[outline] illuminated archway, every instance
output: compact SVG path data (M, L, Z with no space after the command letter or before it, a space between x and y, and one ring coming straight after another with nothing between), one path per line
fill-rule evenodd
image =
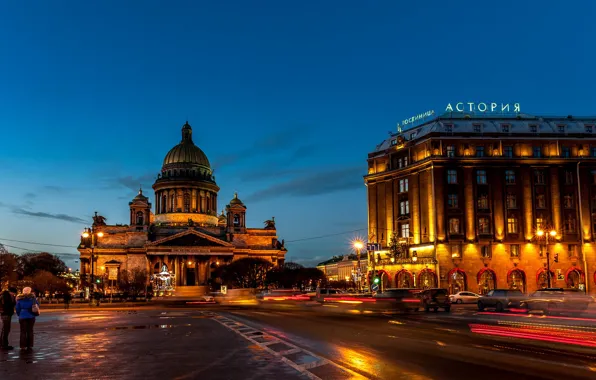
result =
M536 277L537 285L539 289L544 289L548 287L547 271L546 268L542 268L538 270ZM552 269L550 272L551 282L551 287L555 285L556 280L555 273Z
M449 271L447 276L448 278L449 290L450 294L455 294L461 291L467 290L467 277L466 272L459 268L454 268Z
M524 294L526 291L526 276L524 271L518 268L514 268L509 270L507 274L507 281L509 289L516 289L521 290Z
M421 270L418 276L418 288L425 289L436 288L437 286L438 281L436 273L435 273L432 269L426 268L422 270Z
M395 276L395 284L396 288L414 288L414 278L412 274L412 273L405 269L401 269L403 270L398 271Z
M495 271L489 268L485 267L479 271L477 275L477 279L479 290L478 290L480 294L487 294L491 290L496 288L497 282L497 277Z
M583 270L577 266L573 266L568 269L565 274L565 281L568 288L578 289L582 288L585 283L585 276Z

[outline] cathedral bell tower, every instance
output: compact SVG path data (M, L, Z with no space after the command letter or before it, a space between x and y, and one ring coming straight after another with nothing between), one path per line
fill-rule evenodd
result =
M238 197L238 193L235 193L234 197L226 207L227 223L227 233L246 233L246 207L243 203Z
M141 187L137 196L129 203L130 213L130 226L135 226L137 230L147 230L147 229L151 222L151 204L149 201L148 197L144 196Z

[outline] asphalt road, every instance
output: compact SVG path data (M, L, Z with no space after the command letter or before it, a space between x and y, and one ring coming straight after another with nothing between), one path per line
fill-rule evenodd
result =
M85 379L303 379L309 378L332 379L366 378L387 379L495 379L596 378L596 349L506 337L495 337L471 332L470 324L516 325L522 317L493 314L479 314L471 307L454 308L452 313L418 313L410 315L374 316L336 312L320 307L278 305L273 308L252 307L228 308L215 307L141 310L137 311L48 311L38 318L36 325L36 344L33 352L0 352L0 379L20 379L24 376L48 379L80 378ZM591 320L547 320L549 329L559 329L566 324L578 324L573 328L589 332L596 328ZM11 343L18 343L18 324L14 323Z

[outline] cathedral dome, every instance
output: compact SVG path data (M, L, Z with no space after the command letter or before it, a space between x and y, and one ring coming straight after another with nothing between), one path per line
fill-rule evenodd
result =
M209 170L210 172L210 164L208 159L204 152L198 147L194 143L192 139L192 127L186 122L182 128L182 141L171 149L164 158L162 171L172 168L186 168L199 166Z

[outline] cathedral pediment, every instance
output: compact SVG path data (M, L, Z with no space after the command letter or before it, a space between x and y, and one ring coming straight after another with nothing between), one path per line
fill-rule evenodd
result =
M233 247L232 244L204 233L199 232L195 230L187 230L171 236L157 240L148 244L148 246L174 246L195 247L199 246L208 247L214 247L218 246L223 247Z

